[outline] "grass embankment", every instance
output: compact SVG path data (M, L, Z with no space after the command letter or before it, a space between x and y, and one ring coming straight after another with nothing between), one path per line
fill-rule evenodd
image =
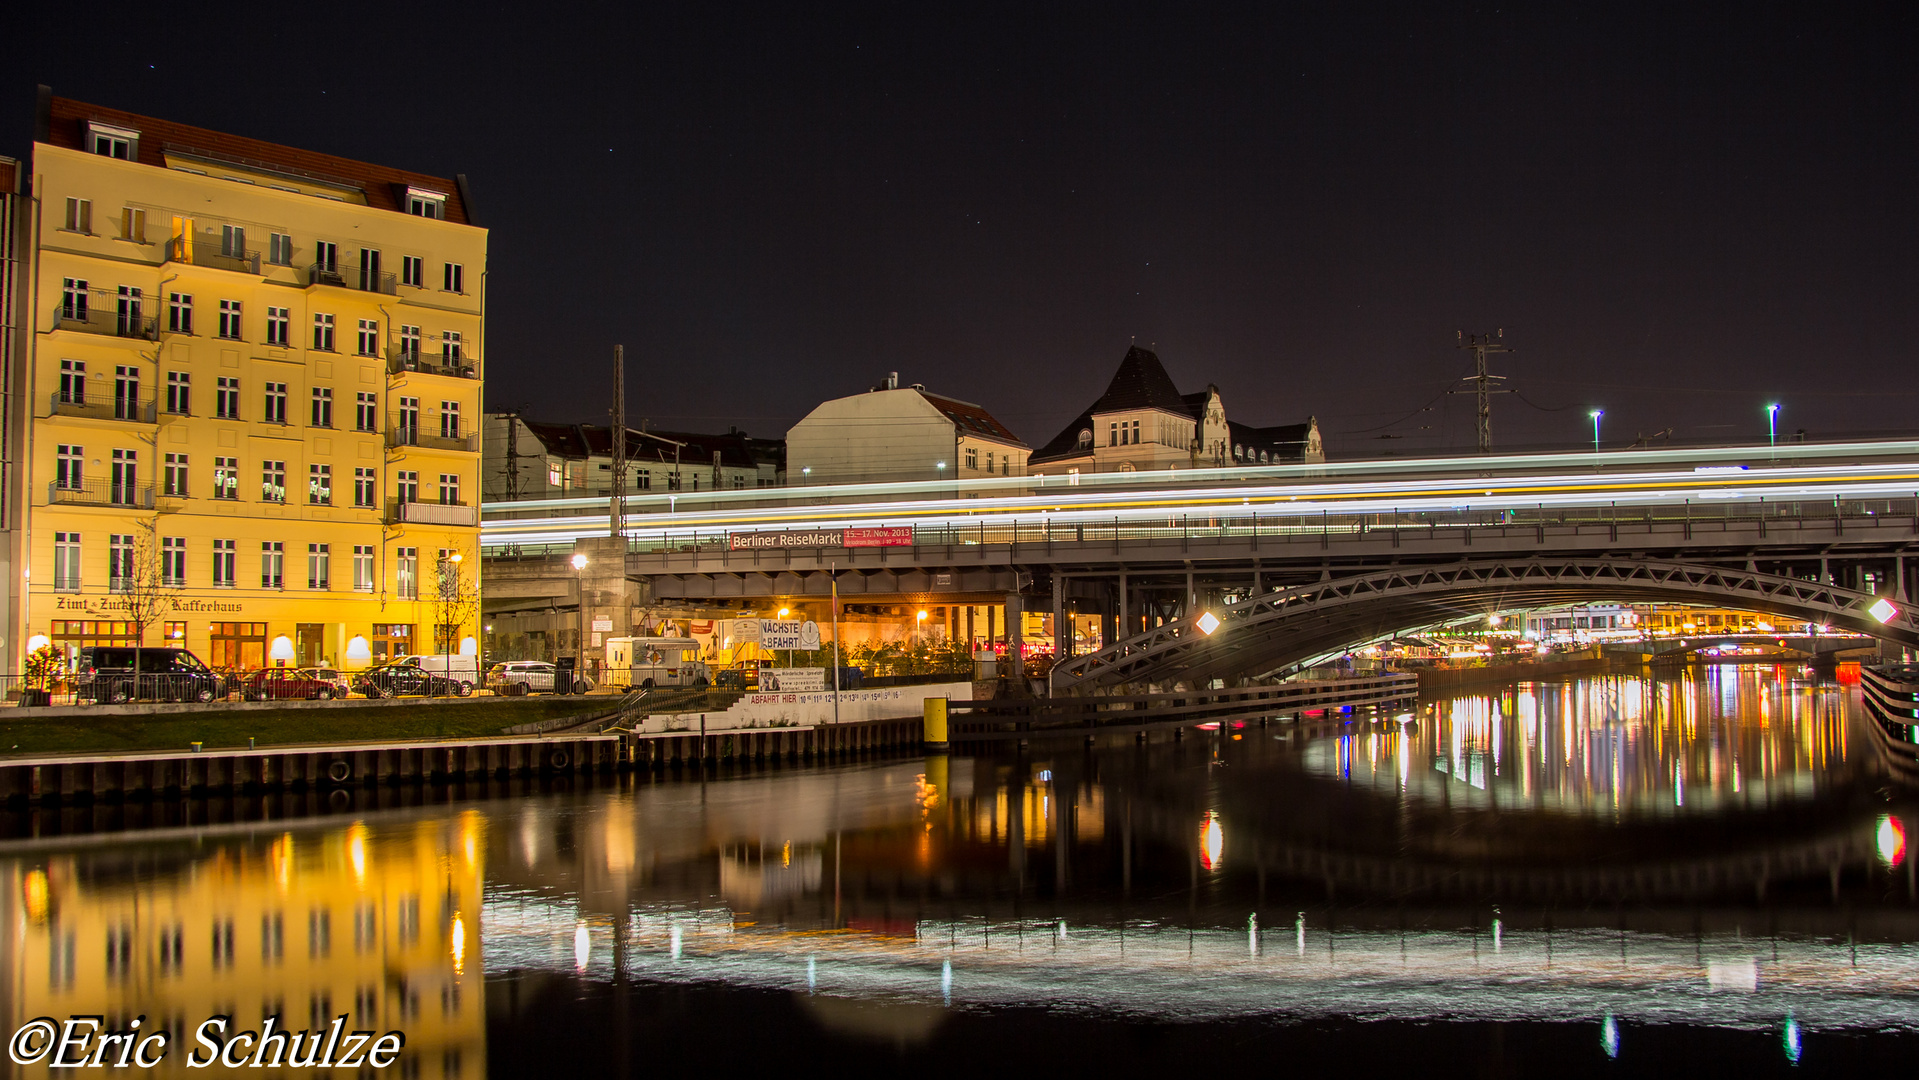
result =
M0 755L186 750L197 740L209 751L247 746L250 737L261 747L275 744L488 737L500 734L505 727L571 716L587 717L608 711L617 699L598 697L485 698L455 702L356 708L350 701L319 709L228 709L214 704L203 711L154 715L37 716L32 709L0 709Z

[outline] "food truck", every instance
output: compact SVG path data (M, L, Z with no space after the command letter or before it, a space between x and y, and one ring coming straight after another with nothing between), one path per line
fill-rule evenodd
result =
M708 665L700 659L702 644L691 637L614 637L606 640L605 684L617 687L705 687L712 681Z

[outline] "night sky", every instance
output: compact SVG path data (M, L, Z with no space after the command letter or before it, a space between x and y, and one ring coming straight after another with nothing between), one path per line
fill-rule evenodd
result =
M1470 365L1455 332L1503 329L1514 352L1497 363L1518 393L1495 399L1494 445L1591 443L1590 408L1603 408L1608 445L1672 428L1675 440L1764 440L1766 402L1781 402L1781 429L1818 436L1917 429L1911 357L1919 337L1914 9L1896 5L1291 5L736 6L519 4L455 7L316 5L31 5L10 14L0 152L25 155L37 81L65 96L442 176L466 172L490 240L487 405L550 420L604 423L613 344L627 345L632 422L777 436L821 399L861 391L887 373L985 406L1036 447L1098 395L1131 341L1154 345L1182 390L1220 385L1231 418L1264 425L1318 416L1334 456L1472 446L1472 401L1443 393Z

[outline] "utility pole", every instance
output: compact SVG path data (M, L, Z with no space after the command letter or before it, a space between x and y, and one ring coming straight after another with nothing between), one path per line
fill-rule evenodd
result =
M615 345L614 393L612 435L612 492L609 509L610 535L616 538L623 535L624 502L626 478L626 434L623 345Z
M519 416L516 411L505 414L507 433L505 488L505 496L508 501L517 501L519 497L519 455L517 447L517 428L519 424Z
M1475 360L1475 373L1466 380L1474 384L1473 389L1455 388L1447 393L1475 393L1477 400L1476 420L1478 449L1482 454L1491 450L1491 419L1490 395L1514 392L1508 389L1496 388L1493 384L1504 381L1504 376L1491 375L1488 371L1488 354L1511 352L1503 342L1503 329L1490 334L1469 334L1459 331L1457 348L1472 350Z

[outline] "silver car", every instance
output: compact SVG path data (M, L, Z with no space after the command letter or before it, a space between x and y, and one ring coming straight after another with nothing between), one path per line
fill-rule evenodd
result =
M495 664L487 671L483 686L498 693L508 684L520 684L526 686L526 693L554 693L556 686L556 670L553 664L540 661L515 661Z

